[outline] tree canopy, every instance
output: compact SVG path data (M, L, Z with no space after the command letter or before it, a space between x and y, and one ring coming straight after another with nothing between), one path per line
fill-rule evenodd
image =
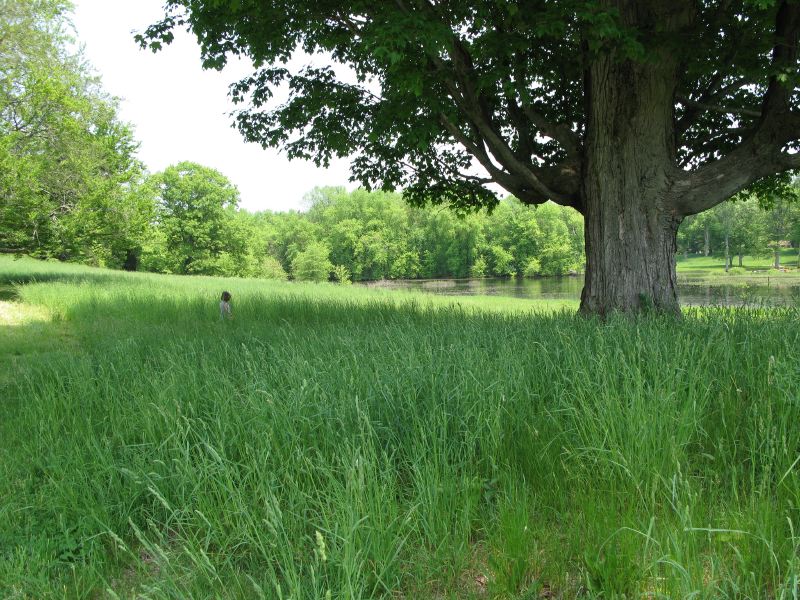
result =
M138 193L142 177L142 167L134 157L137 146L130 127L118 119L116 101L105 94L80 53L73 50L68 15L71 5L61 0L0 0L0 206L0 250L77 259L90 259L99 264L122 264L134 258L149 220L147 200Z
M238 205L239 192L227 178L216 170L191 162L181 162L149 178L156 194L156 218L159 230L164 240L165 259L169 272L186 274L199 273L214 273L215 265L229 248L236 246L236 236L231 223L231 214Z
M800 132L796 38L800 24L800 6L794 1L682 2L553 2L401 0L397 2L279 1L200 2L195 0L168 0L169 15L138 38L156 50L171 40L174 27L186 26L198 36L206 67L221 68L232 54L247 56L259 69L232 87L233 100L249 104L237 114L237 125L247 139L325 164L333 157L357 154L353 175L367 187L405 188L407 196L419 200L451 201L459 205L494 203L494 194L482 184L497 182L524 202L539 203L550 200L580 208L581 142L592 114L587 109L586 69L603 52L644 63L678 62L681 73L671 97L675 114L676 176L683 180L682 211L689 214L714 205L757 179L800 166L797 143ZM324 55L353 69L355 82L338 76L334 66L307 67L291 73L285 63L299 51ZM279 106L269 104L276 86L287 83L291 98ZM485 179L468 173L473 160L485 167ZM736 171L741 161L756 162L755 167Z

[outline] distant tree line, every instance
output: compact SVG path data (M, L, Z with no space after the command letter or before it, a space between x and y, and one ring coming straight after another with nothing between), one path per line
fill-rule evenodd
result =
M75 259L98 264L166 273L350 281L406 278L540 276L565 275L584 269L583 219L575 210L549 203L532 208L511 197L501 200L493 210L460 215L440 207L414 207L405 202L401 194L339 188L318 188L307 194L305 211L251 213L238 208L239 195L235 186L216 170L186 161L145 178L125 192L136 191L137 210L141 211L138 239L130 235L101 254L96 241L89 244L92 252L75 255ZM744 265L744 256L774 256L774 267L780 268L781 252L789 246L800 250L800 207L797 184L787 184L780 194L738 197L683 222L678 235L679 252L684 256L699 255L723 257L727 268ZM89 221L103 223L102 213Z
M774 268L781 268L781 256L783 251L791 247L798 251L798 267L800 267L800 199L800 186L796 183L784 185L779 193L754 194L736 197L698 215L686 218L681 225L677 239L679 255L686 257L691 255L714 256L724 259L726 271L733 267L746 267L744 256L772 256Z
M159 272L321 280L347 281L406 278L563 275L581 270L583 259L583 223L579 213L550 203L533 209L512 198L501 201L492 212L483 211L462 216L440 208L416 208L405 202L401 194L339 188L318 188L306 195L307 211L249 213L235 208L239 197L234 186L216 171L191 163L181 163L149 178L147 185L153 193L153 218L150 230L136 250L142 269Z

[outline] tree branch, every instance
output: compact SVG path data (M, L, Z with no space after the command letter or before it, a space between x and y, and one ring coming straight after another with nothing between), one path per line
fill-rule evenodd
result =
M672 193L674 197L674 211L681 216L695 214L711 208L745 188L760 178L800 167L800 159L797 154L790 154L783 150L787 144L800 140L800 112L790 112L770 119L729 154L692 172L680 171L676 173Z
M692 108L712 111L725 114L737 114L759 118L763 115L760 111L742 107L726 106L713 104L709 104L702 102L694 101L686 97L678 97L678 100L686 106Z
M506 91L504 96L508 105L509 114L517 130L521 144L525 146L523 153L528 161L533 153L532 129L538 129L540 135L554 139L564 150L571 161L580 161L580 155L579 149L580 143L579 138L567 124L557 124L550 121L539 111L530 105L522 106L518 103L513 93ZM516 85L522 88L527 87L523 63L525 59L523 54L517 52L514 56L513 64L506 58L506 67L513 72ZM496 25L497 31L502 35L509 34L503 26ZM507 86L503 86L504 90L508 90Z
M523 180L525 187L530 189L537 195L550 199L557 203L565 205L573 205L574 199L565 194L555 192L536 176L532 163L525 164L517 157L494 126L486 108L486 101L476 92L472 77L473 71L471 57L461 41L455 34L449 55L454 65L455 80L456 86L461 93L454 96L454 100L459 103L462 111L473 124L497 161L511 173Z
M455 171L454 173L458 178L482 185L493 183L496 183L494 179L490 178L481 177L460 172L461 171ZM398 162L415 173L422 173L422 170L405 160L402 160ZM433 160L444 167L438 158L434 157Z
M442 79L458 109L465 117L493 157L505 170L498 169L478 142L468 138L451 122L447 129L487 170L498 183L515 195L524 194L530 203L544 202L548 199L560 204L572 206L576 205L577 185L573 193L565 193L552 189L537 176L535 168L527 156L524 161L512 150L493 122L486 97L477 91L473 63L470 53L458 35L453 32L447 53L452 66L448 65L435 53L430 53L428 57L433 67ZM425 1L417 3L419 10L427 11L432 18L439 18L435 6ZM408 14L412 12L403 0L395 0L396 5Z
M762 113L765 117L772 113L783 113L789 110L792 91L784 82L786 75L795 73L797 69L798 51L798 36L800 32L800 3L792 0L781 0L776 19L776 34L777 42L773 48L772 55L772 67L773 73L763 102Z
M723 96L729 91L742 87L747 81L741 79L731 84L720 87L728 72L723 68L719 68L712 76L705 89L696 98L697 105L693 106L686 105L687 109L676 125L676 134L681 135L691 127L703 109L703 105L708 104L716 97ZM723 31L724 36L730 39L728 52L719 58L720 65L728 65L733 62L740 49L739 38L736 30L730 31ZM734 0L721 0L718 5L711 20L712 26L717 27L720 18L727 16Z
M772 52L772 76L763 100L759 120L751 135L747 137L729 154L690 173L679 171L675 174L673 189L673 210L680 216L695 214L711 208L740 191L758 179L798 167L799 160L796 154L790 154L785 151L786 145L800 140L800 112L790 111L792 90L784 83L786 73L796 71L798 59L798 37L800 33L800 2L782 0L776 15L776 42Z
M570 157L574 158L578 158L580 154L580 141L578 136L571 129L567 124L555 124L546 119L545 117L531 107L526 106L522 108L533 124L538 128L542 135L552 138L561 145Z
M471 155L475 157L478 161L491 176L493 180L507 189L512 188L519 190L523 189L513 175L498 168L492 161L480 142L475 141L468 136L443 113L440 116L440 121L447 130ZM543 194L538 197L530 199L534 203L539 200L543 203L549 198Z

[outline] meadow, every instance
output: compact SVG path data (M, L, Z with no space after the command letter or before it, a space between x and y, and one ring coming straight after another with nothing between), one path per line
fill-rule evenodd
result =
M727 282L763 281L768 278L779 283L783 282L800 280L800 266L797 249L788 248L780 251L782 271L778 271L773 268L774 260L773 255L749 256L743 256L743 267L738 267L738 257L732 257L732 271L725 272L725 262L724 255L716 254L707 256L697 255L685 256L681 254L677 255L676 266L679 276L695 278L714 279L723 278Z
M333 285L134 274L0 257L0 598L257 598L279 599L420 598L798 598L800 587L800 308L686 308L682 320L656 316L600 322L575 316L576 304L501 298L452 298ZM220 322L217 300L223 288L233 292L234 320Z

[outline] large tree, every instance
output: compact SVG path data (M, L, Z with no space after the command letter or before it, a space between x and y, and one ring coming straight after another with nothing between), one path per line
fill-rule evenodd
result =
M370 0L167 0L165 17L138 38L155 49L172 40L174 27L187 27L199 38L205 67L221 68L231 54L252 58L257 72L231 87L234 100L244 103L236 124L247 139L325 164L334 156L354 155L353 176L369 187L403 188L411 201L447 201L463 208L497 202L487 183L499 184L524 202L537 205L548 200L578 209L585 217L587 267L582 312L636 311L646 305L670 312L678 310L675 268L676 232L682 218L710 208L757 181L800 167L797 50L800 10L799 0L396 0L381 2ZM333 67L308 67L291 72L286 63L299 49L350 67L355 76L341 78ZM269 103L274 88L287 82L291 97L278 107ZM482 166L485 176L474 176L474 164Z
M137 255L148 222L150 202L141 193L142 165L134 158L137 147L131 128L119 120L116 101L105 94L82 55L75 50L69 19L70 3L63 0L0 0L0 251L31 254L135 268Z
M226 254L233 258L245 252L242 241L232 227L236 208L239 201L239 190L221 173L209 167L186 161L170 167L150 177L150 183L156 190L156 227L163 236L166 255L164 262L170 272L184 274L230 274L225 262Z

